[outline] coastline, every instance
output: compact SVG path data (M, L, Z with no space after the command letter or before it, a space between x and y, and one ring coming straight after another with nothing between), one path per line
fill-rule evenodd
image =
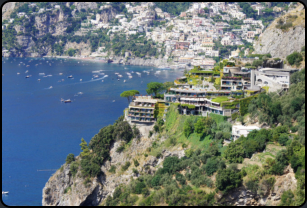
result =
M111 59L97 59L97 57L79 57L61 56L42 56L45 58L62 58L67 59L84 60L97 62L119 64L125 65L144 66L150 66L159 68L171 68L172 64L168 63L167 64L167 60L161 58L155 59L150 59L136 58L138 57L132 58L118 57L116 56ZM108 61L111 60L110 62Z

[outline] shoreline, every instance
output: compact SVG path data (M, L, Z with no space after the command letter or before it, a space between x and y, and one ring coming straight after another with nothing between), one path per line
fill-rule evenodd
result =
M95 59L98 57L79 57L61 56L43 56L43 58L56 58L82 60L90 61L95 62L107 63L123 65L143 66L147 66L151 67L169 69L177 69L171 67L177 65L172 65L162 60L164 59L149 59L137 58L129 59L124 62L123 60L126 58L122 57L116 57L116 56L111 59L112 61L113 62L109 62L105 59ZM184 68L180 68L178 69L182 69Z

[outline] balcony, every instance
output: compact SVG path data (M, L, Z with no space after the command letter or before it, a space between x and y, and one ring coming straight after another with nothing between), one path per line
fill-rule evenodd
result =
M132 102L128 105L131 106L143 108L154 108L155 106L155 104L138 104L134 102Z
M152 115L148 116L150 115L142 115L136 114L138 115L134 114L128 114L128 116L133 117L147 118L154 118L154 116Z

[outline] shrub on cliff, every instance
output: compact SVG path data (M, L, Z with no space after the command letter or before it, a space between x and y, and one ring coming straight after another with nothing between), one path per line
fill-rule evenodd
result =
M298 52L294 51L296 52L294 52L286 57L287 60L290 65L295 65L293 64L299 65L299 64L303 59L302 55Z
M69 164L75 160L74 156L75 155L71 153L69 154L68 155L66 159L66 163Z

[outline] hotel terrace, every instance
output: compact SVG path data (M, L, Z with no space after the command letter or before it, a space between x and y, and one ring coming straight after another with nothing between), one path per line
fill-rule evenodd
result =
M195 105L195 110L189 111L186 109L182 109L182 114L193 114L205 116L209 113L213 113L218 114L225 116L231 116L231 114L238 111L239 105L234 109L227 109L221 106L221 102L215 102L215 98L208 98L211 97L217 97L222 96L226 97L230 96L235 93L230 91L222 90L211 91L207 91L207 89L195 88L193 87L192 89L186 88L171 88L168 92L164 94L164 98L165 102L171 102L183 104ZM241 95L244 92L238 92L237 94ZM231 102L230 98L225 100Z
M216 89L212 86L200 84L201 87L196 87L185 82L190 78L185 77L181 77L174 81L176 88L170 88L164 95L164 99L167 104L171 102L180 104L183 108L179 108L182 114L190 114L206 116L211 113L213 113L225 116L230 116L234 113L239 111L240 106L239 102L241 98L248 97L264 91L264 89L254 85L255 80L254 77L254 69L250 72L242 72L239 67L224 67L223 71L224 75L220 81L220 89ZM189 75L203 76L214 75L214 73L209 71L191 70Z
M129 108L126 114L125 115L127 119L128 120L132 122L143 123L152 123L156 121L154 114L156 103L159 101L155 99L154 99L150 96L138 96L134 98L133 102L132 102L129 104Z

